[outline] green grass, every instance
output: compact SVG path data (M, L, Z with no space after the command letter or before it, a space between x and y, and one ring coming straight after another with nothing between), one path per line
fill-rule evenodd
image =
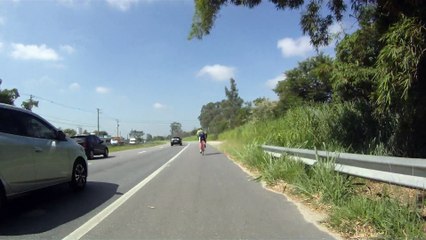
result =
M198 141L198 138L196 136L192 136L190 137L186 137L181 140L184 141L188 141L186 142L191 141Z
M333 208L331 213L329 222L332 226L340 229L341 231L351 235L356 235L355 229L353 223L359 223L372 228L376 236L371 236L386 239L424 239L423 225L424 223L419 212L409 206L405 206L393 199L389 198L373 199L360 196L354 196L347 201L345 205Z
M219 139L227 143L221 145L222 150L226 152L250 169L255 171L258 178L271 185L283 182L291 185L292 193L301 195L320 205L324 205L329 211L328 225L339 231L349 238L354 237L365 239L371 238L386 239L426 239L423 229L424 221L416 204L397 200L395 195L370 195L360 190L361 185L353 182L355 178L335 172L333 159L323 159L313 166L307 166L288 157L274 158L264 153L259 145L266 144L298 148L319 149L330 151L350 152L385 155L392 151L392 147L376 138L373 125L367 111L364 111L354 104L329 104L331 105L301 107L289 110L283 118L273 120L247 124L219 135ZM380 193L387 192L383 188Z
M141 144L127 145L129 144L119 146L115 145L110 145L108 146L109 150L109 152L114 152L128 150L133 149L144 148L161 145L168 143L167 141L152 141L154 142L143 143L145 144Z

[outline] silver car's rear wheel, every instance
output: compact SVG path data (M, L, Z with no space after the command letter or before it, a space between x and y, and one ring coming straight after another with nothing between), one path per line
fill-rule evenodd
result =
M71 187L76 190L80 190L84 189L87 181L87 167L84 161L80 160L77 160L74 164L72 175L71 183Z

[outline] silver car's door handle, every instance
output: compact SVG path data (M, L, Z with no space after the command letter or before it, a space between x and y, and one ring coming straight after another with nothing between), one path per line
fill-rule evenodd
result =
M34 151L37 152L42 152L42 149L38 147L34 147Z

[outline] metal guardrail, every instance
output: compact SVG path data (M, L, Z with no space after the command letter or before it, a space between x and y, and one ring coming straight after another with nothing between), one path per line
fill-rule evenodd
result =
M392 184L426 190L426 159L383 156L364 155L358 154L342 153L319 151L304 149L298 149L274 146L262 145L264 151L275 156L279 157L284 153L289 155L293 155L297 159L309 165L314 165L318 160L323 158L334 159L335 163L335 170L339 172L351 175L375 180Z

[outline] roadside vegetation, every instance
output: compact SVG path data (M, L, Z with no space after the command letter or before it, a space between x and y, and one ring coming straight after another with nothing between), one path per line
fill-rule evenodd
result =
M261 97L247 103L238 94L237 81L231 77L229 88L225 86L225 99L207 103L202 106L199 117L201 127L207 131L209 140L221 139L225 151L269 185L290 194L328 214L325 224L341 233L347 238L370 239L425 239L425 204L423 198L417 198L417 194L425 196L423 192L368 181L332 172L333 159L326 159L314 167L308 167L287 157L274 159L262 152L258 145L264 144L331 151L422 158L426 157L426 6L423 1L361 0L344 1L287 0L272 1L278 9L302 9L301 26L304 33L310 35L312 45L318 49L337 39L327 32L331 23L343 20L343 16L348 15L357 20L358 29L350 34L342 33L336 46L334 57L327 56L319 51L317 55L301 61L292 69L283 69L284 74L273 90L279 96L277 101ZM238 1L226 0L217 2L196 0L194 18L190 38L200 38L209 34L222 6L233 5L254 8L263 1L255 0ZM19 95L17 89L0 89L0 102L12 103ZM194 138L196 129L183 136L180 123L171 123L171 135ZM22 107L30 109L39 105L31 97Z
M302 28L311 38L311 43L316 47L326 45L333 38L327 32L327 27L336 20L341 20L343 11L357 19L359 28L351 34L344 34L336 46L334 58L321 53L299 62L293 69L286 70L274 89L278 97L277 102L262 97L246 103L239 95L235 79L230 79L230 88L225 87L225 99L205 104L202 108L199 118L202 127L225 143L220 148L253 173L261 181L328 215L324 223L348 239L426 239L424 191L414 190L366 180L341 174L333 171L334 159L322 159L319 164L311 167L295 161L287 156L277 159L263 153L259 145L264 144L289 147L366 154L426 158L426 40L426 9L424 4L416 1L351 1L352 5L346 7L346 1L330 1L328 6L321 1L290 1L274 1L278 9L296 9L307 5L301 21ZM209 4L204 1L197 1L194 24L190 36L200 38L209 34L222 5L232 4L254 8L262 1L247 0L243 3L236 1L224 1L217 5ZM324 18L318 13L322 11L330 13Z
M327 150L348 151L343 144L347 136L360 132L358 128L354 128L352 134L341 128L339 119L347 114L347 110L353 108L338 105L337 109L323 106L308 106L290 110L288 114L280 119L248 124L220 134L220 140L226 142L222 145L222 150L228 153L235 160L255 174L257 179L264 182L269 186L290 195L309 206L327 214L324 224L346 238L411 239L426 239L424 217L425 203L418 197L424 192L365 180L340 174L334 171L334 159L324 159L317 165L313 167L306 166L301 162L296 161L287 156L280 158L274 158L264 153L259 146L264 143L278 145L306 148L315 148L322 144L322 148ZM365 153L386 154L385 147L373 140L358 147ZM358 126L364 124L352 116L352 125Z

